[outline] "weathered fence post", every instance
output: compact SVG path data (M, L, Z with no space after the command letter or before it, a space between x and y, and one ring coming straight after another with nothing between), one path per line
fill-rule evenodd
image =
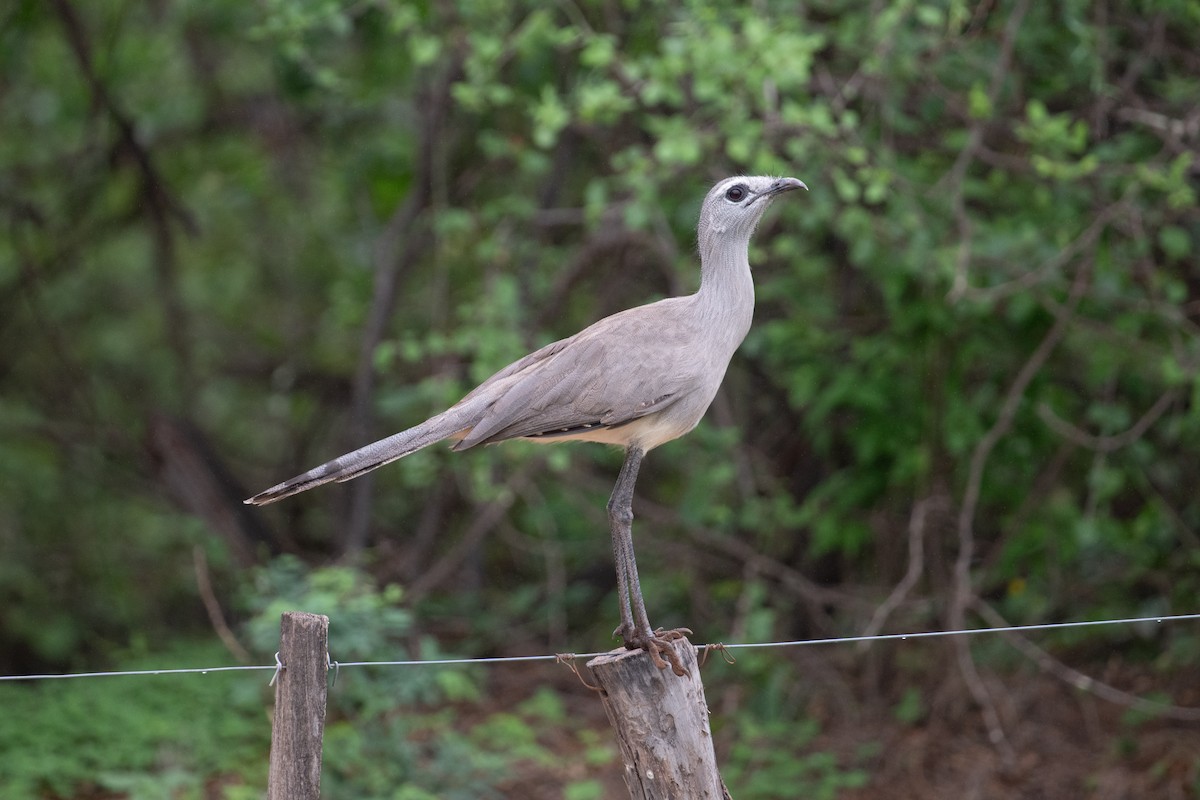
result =
M268 783L268 800L315 800L319 797L323 736L327 700L328 634L328 617L302 612L285 612L281 618L281 636L279 658L284 667L277 675L275 683L275 702Z
M729 796L717 769L706 702L694 647L686 638L673 642L682 663L689 671L688 676L678 677L669 669L659 670L644 651L619 649L592 659L586 664L601 690L601 697L609 719L616 733L624 765L624 775L632 800L727 800Z

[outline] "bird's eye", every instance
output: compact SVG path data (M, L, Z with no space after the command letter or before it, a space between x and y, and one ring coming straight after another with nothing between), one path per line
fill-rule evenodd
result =
M741 201L747 196L748 192L747 187L741 184L737 184L729 188L725 194L725 198L730 201L736 203Z

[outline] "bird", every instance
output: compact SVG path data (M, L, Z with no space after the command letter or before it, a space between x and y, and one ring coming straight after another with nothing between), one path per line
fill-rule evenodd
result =
M754 288L749 261L749 242L764 212L778 195L807 186L796 177L732 176L715 183L702 202L697 229L701 284L694 294L662 299L607 316L572 336L548 344L496 372L450 408L417 425L340 456L245 500L246 505L265 505L330 482L346 482L442 440L453 440L453 451L515 439L547 443L586 441L623 447L625 457L607 505L620 605L620 624L614 632L629 650L643 649L660 670L669 664L676 675L687 675L671 643L691 633L687 628L667 630L651 628L641 590L632 538L634 488L643 458L650 450L687 433L699 423L716 394L732 357L750 329L754 308Z

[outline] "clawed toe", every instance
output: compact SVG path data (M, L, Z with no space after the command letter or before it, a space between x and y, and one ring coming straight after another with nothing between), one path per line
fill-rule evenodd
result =
M659 628L654 631L654 637L666 641L673 641L685 638L694 632L690 629L681 627L681 628L666 630Z
M613 634L623 636L626 649L642 649L648 654L656 667L664 670L669 664L675 675L683 677L690 673L683 665L672 643L683 638L692 633L691 629L683 628L665 630L661 628L644 634L626 635L624 626L620 626Z

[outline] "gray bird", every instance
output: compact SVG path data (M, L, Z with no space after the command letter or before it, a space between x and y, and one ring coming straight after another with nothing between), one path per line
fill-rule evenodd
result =
M608 505L622 620L615 632L630 649L643 648L661 670L669 661L676 674L686 674L670 643L691 631L651 629L641 592L632 539L632 498L639 466L647 451L687 433L697 425L715 396L733 354L746 335L753 317L754 292L748 256L749 239L775 195L807 186L795 178L735 176L718 182L708 193L701 208L698 228L701 280L699 291L691 295L665 299L608 316L573 336L551 343L500 370L452 407L418 425L341 456L245 500L247 504L264 505L329 482L350 480L441 440L453 439L455 451L516 438L545 442L580 440L623 446L625 459Z

